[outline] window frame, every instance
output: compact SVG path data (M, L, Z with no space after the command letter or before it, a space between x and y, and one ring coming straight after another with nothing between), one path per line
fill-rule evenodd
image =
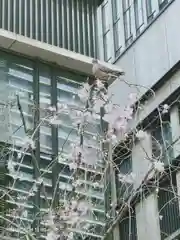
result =
M143 3L142 0L135 0L134 1L134 13L135 23L136 35L139 35L141 32L141 28L144 24L144 14L143 9L144 11L143 7ZM140 25L139 20L139 15L140 17L139 12L139 1L140 1L141 5L141 7L140 7L142 11L142 22Z
M105 21L106 23L105 18L104 9L107 7L108 8L109 1L106 1L102 6L102 25L103 41L103 45L104 55L104 59L107 63L108 62L112 59L112 56L108 56L108 44L105 44L105 42L106 42L108 38L107 39L108 33L109 35L111 30L110 28L110 23L108 28L107 26L107 30L104 26Z
M167 4L168 6L168 2L170 1L166 0L161 1L163 0L158 0L159 10L160 12Z
M123 13L124 29L124 30L125 46L127 47L128 46L132 43L133 39L132 27L131 20L132 20L131 17L132 5L130 4L130 0L126 0L128 1L128 6L125 6L124 0L122 1ZM129 22L130 26L129 24L129 31L130 35L129 33L130 36L126 36L128 35L127 32L128 28L126 27L128 26L126 16L127 18L127 14L128 14Z
M120 29L119 24L121 19L120 17L120 13L117 12L117 1L119 0L113 0L112 3L112 13L113 17L112 15L113 21L113 35L114 45L114 49L115 57L119 56L121 52L122 46L122 44L119 44L121 45L117 47L117 46L120 42L121 37L120 36ZM119 35L118 33L119 31Z

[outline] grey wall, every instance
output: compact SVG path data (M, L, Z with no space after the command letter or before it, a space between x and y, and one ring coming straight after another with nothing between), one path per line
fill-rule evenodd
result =
M178 29L178 25L180 22L180 17L179 13L180 5L180 1L176 0L163 12L159 18L155 20L155 21L120 58L115 64L119 66L124 69L126 73L125 80L129 83L137 85L129 87L129 86L121 81L116 81L111 87L111 91L115 92L114 101L122 104L126 101L128 92L137 91L139 96L147 90L147 88L152 87L175 63L180 60L180 32ZM139 87L142 85L144 87Z

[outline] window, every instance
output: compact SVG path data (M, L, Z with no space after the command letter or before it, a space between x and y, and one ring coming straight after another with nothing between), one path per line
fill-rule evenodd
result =
M172 141L172 137L171 130L169 115L165 116L164 117L160 122L160 120L158 120L153 124L151 133L152 135L152 148L153 156L154 158L162 161L166 164L170 164L173 159L173 149L171 145Z
M131 209L130 211L126 213L126 214L120 222L119 224L120 232L120 239L127 240L137 240L137 234L136 219L135 210L133 210Z
M110 45L111 39L110 27L109 20L109 13L108 15L109 9L109 2L107 1L105 5L102 8L102 13L103 29L103 35L104 51L104 58L106 62L110 61L111 57L111 43Z
M125 43L127 47L130 43L131 43L133 39L131 25L131 6L132 8L130 1L131 0L123 0L123 13L124 23L125 39Z
M154 18L155 10L156 12L155 8L156 10L155 1L151 0L146 0L146 5L147 19L148 23Z
M143 9L142 0L134 0L134 7L135 17L136 33L137 35L140 34L141 30L142 31L144 23Z
M25 129L22 123L22 118L19 110L17 104L17 96L18 96L21 109L23 113L27 131L32 128L32 108L33 104L32 97L33 87L32 89L33 75L33 70L31 64L31 62L19 59L13 56L11 58L7 55L2 53L0 59L0 76L1 74L0 90L1 114L0 120L1 132L2 132L1 137L4 142L7 138L7 141L13 141L17 145L23 145L23 138L26 136Z
M165 181L160 183L158 197L158 204L160 220L161 239L165 239L179 229L180 223L180 219L179 208L177 192L176 173L177 172L171 172L167 177Z
M114 0L113 3L112 8L113 6L113 24L114 40L115 56L116 57L120 54L121 46L122 48L120 37L120 1L118 0Z
M118 201L119 203L123 202L127 200L133 188L133 181L132 176L133 178L132 171L132 165L131 150L130 143L124 143L117 147L114 152L113 160L116 165L116 181L117 195Z
M159 0L159 8L160 10L165 7L168 3L168 0Z

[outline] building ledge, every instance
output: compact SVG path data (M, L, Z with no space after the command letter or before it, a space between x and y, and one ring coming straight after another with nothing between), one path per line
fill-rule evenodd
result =
M16 53L20 54L27 57L28 58L32 58L39 59L43 61L57 65L62 68L64 68L78 72L79 72L86 75L92 75L92 58L65 49L54 46L32 39L19 35L3 29L0 29L0 48L2 48L10 51ZM103 66L104 65L113 69L116 70L122 71L121 69L114 65L107 63L103 62Z

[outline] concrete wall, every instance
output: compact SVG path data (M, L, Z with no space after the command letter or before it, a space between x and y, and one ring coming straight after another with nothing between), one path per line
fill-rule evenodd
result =
M134 186L135 190L139 186L146 175L147 173L150 169L152 165L150 159L151 161L152 151L151 135L148 133L147 132L145 138L140 141L139 141L133 146L132 153L132 170L135 175Z
M136 205L136 210L137 228L138 240L159 240L161 239L160 234L159 215L158 210L157 196L156 193L153 193Z
M180 60L180 48L179 44L180 40L180 32L178 29L178 25L180 21L179 8L180 10L180 1L175 0L155 21L120 58L116 63L116 65L121 66L126 73L125 79L128 83L137 84L138 87L134 86L129 87L129 86L121 81L116 81L111 87L111 91L115 92L114 101L121 104L126 102L128 92L136 91L140 95L157 82L173 65ZM145 88L140 86L140 85L145 86Z

